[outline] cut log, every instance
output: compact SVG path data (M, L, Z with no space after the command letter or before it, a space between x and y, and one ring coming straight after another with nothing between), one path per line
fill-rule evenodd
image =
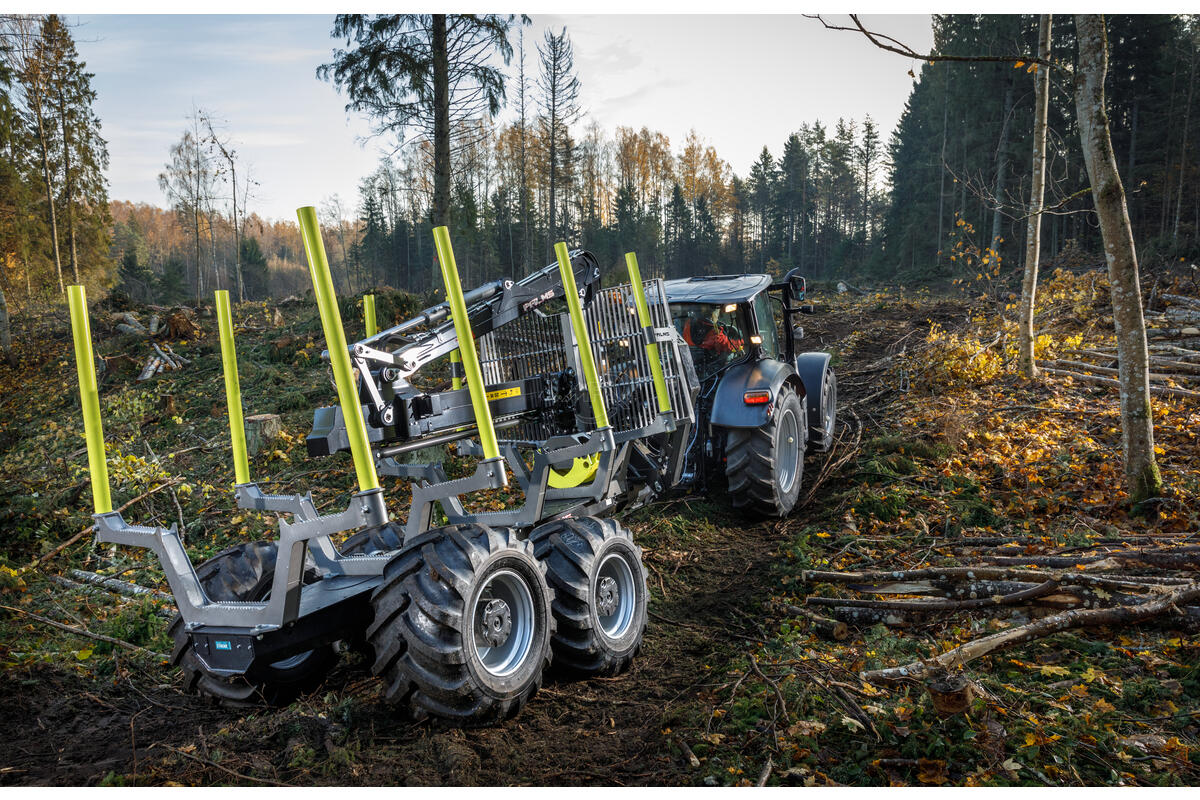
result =
M1193 298L1174 294L1169 294L1165 293L1161 295L1162 299L1170 301L1172 304L1186 306L1200 311L1200 299Z
M160 325L160 317L156 314L152 314L149 320L149 332L151 336L157 335Z
M143 382L151 378L158 372L162 362L157 355L150 356L135 382Z
M785 610L789 614L803 618L808 621L810 629L825 638L837 641L841 641L847 638L849 634L848 626L844 622L820 616L807 609L792 605L786 605Z
M1174 322L1187 324L1194 323L1200 323L1200 310L1196 310L1177 308L1172 307L1166 310L1165 314L1166 318Z
M248 455L253 456L267 448L268 444L279 436L282 430L280 415L274 414L261 414L245 417L245 424L247 448Z
M71 569L70 573L73 578L82 582L103 587L112 591L132 597L143 596L149 596L159 600L164 600L174 603L174 596L129 582L77 569Z

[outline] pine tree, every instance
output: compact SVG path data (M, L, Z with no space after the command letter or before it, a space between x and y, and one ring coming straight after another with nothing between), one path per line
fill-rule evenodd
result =
M573 49L565 27L556 35L550 30L545 31L544 42L538 46L541 69L538 83L542 113L539 122L548 152L548 225L547 244L548 250L558 239L557 191L560 175L570 170L568 138L570 125L577 120L581 112L578 101L580 84L574 73Z

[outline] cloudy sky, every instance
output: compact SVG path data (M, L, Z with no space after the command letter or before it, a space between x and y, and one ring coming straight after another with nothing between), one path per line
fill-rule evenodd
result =
M353 204L357 184L392 143L366 139L371 128L366 120L344 111L344 99L315 76L316 67L330 58L332 15L246 16L73 15L78 48L94 75L98 111L111 154L110 197L166 205L156 180L194 105L227 121L227 132L260 185L251 209L271 218L292 218L295 209L338 193ZM547 28L566 27L574 45L583 108L610 133L618 124L663 131L677 149L692 127L742 176L765 144L777 155L786 136L805 122L820 120L831 126L840 117L860 119L869 113L887 133L894 127L912 86L909 60L878 50L856 34L827 31L817 21L798 16L534 16L525 31L531 70L537 70L533 46ZM932 45L928 15L866 15L864 22L924 52Z

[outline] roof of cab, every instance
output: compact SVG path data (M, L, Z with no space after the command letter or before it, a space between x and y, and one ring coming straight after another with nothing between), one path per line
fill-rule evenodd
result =
M771 284L773 279L767 274L740 274L728 275L704 276L664 281L668 302L675 303L738 303L748 301Z

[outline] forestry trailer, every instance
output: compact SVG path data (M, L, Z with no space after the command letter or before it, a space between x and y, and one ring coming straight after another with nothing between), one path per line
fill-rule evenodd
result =
M129 525L111 506L84 288L71 286L69 294L99 541L152 549L159 558L177 604L172 660L184 674L185 688L230 703L285 703L322 683L345 644L365 649L390 698L416 718L432 717L463 726L490 725L515 715L536 691L550 662L576 675L612 675L627 667L640 646L647 618L646 572L631 533L610 515L644 504L682 481L703 482L722 458L782 459L780 468L747 465L748 489L735 466L727 466L734 502L771 515L789 511L798 491L809 422L807 362L795 356L791 317L798 310L795 279L773 286L766 276L750 276L718 299L742 327L719 321L727 337L742 334L742 354L697 377L691 358L708 353L682 315L716 296L679 293L659 280L642 282L634 254L627 254L629 282L603 289L595 257L556 245L556 262L518 281L497 281L463 293L446 228L433 231L447 300L400 324L347 346L315 212L308 206L298 212L339 403L316 411L307 446L311 456L350 451L359 488L341 512L319 514L310 495L267 495L250 479L228 295L216 297L239 507L280 514L278 540L238 545L193 568L175 527ZM391 520L379 476L406 478L413 487L406 520ZM473 470L451 476L441 462L416 463L417 457L450 445L478 461ZM522 499L501 510L480 510L480 501L515 483ZM759 309L770 291L787 333L772 336ZM430 386L432 365L450 364L451 388ZM727 409L736 381L744 413Z

